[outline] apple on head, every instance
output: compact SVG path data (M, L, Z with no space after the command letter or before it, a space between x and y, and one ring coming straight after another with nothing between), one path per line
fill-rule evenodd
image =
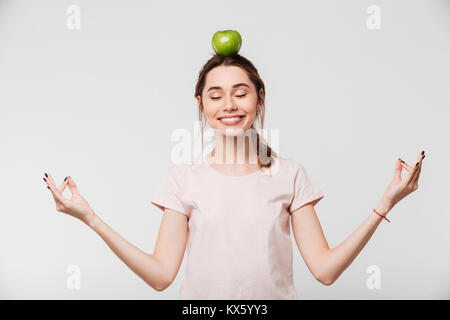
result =
M242 41L241 35L237 31L233 30L226 30L222 31L216 31L213 36L212 41L212 46L214 50L217 55L229 55L237 53L240 49Z

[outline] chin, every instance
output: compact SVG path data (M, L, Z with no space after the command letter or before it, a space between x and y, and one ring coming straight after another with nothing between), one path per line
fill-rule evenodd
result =
M215 129L220 131L222 135L227 136L241 136L245 135L245 134L248 129L249 128L238 128L240 127L232 128L222 128L222 127L218 129Z
M244 130L242 129L236 128L238 129L226 129L222 130L222 135L229 136L229 137L236 136L242 136L244 134Z

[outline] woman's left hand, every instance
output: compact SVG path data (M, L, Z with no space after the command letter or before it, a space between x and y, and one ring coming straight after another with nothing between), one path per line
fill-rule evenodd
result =
M418 189L418 183L422 165L422 162L425 156L424 151L419 154L416 165L411 166L407 164L400 159L398 159L396 164L395 171L393 179L388 186L382 198L381 202L384 203L391 208L402 199L411 193ZM403 167L408 173L405 178L402 180L401 174Z

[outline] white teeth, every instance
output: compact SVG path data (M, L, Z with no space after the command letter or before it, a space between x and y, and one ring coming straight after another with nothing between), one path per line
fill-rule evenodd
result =
M240 119L242 117L233 117L231 118L224 118L220 119L221 121L230 122Z

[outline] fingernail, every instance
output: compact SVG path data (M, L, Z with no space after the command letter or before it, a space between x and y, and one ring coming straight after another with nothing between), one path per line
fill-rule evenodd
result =
M65 177L64 181L66 181L68 177Z
M48 189L51 189L49 188L51 187L47 186Z
M422 151L421 154L424 155L424 152L426 151Z
M419 164L419 162L417 162L416 165L417 167Z
M47 173L45 173L45 176L48 177Z
M399 158L399 160L403 163L405 163L403 160Z
M424 156L423 154L422 159L425 158L425 154Z
M44 178L43 179L46 183L46 179Z

